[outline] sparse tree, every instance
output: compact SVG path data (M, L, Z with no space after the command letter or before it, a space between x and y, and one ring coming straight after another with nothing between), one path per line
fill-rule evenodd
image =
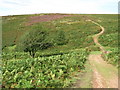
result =
M22 48L25 52L29 52L30 55L34 58L37 51L40 50L46 49L52 45L46 41L47 32L46 34L45 30L44 32L41 27L36 27L36 29L35 27L33 31L32 29L29 33L26 34L22 40L21 44Z

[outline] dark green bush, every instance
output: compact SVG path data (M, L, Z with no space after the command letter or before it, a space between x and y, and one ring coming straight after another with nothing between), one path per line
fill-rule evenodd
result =
M25 34L25 36L21 39L20 46L24 52L29 52L29 54L33 57L34 57L37 51L40 50L46 49L51 46L53 45L47 41L46 38L48 35L48 34L44 29L43 31L43 27L39 26L35 26L33 27L32 27L31 31Z
M67 43L68 42L68 38L67 40L64 32L65 31L59 30L61 31L57 31L55 39L55 44L58 45L63 45Z

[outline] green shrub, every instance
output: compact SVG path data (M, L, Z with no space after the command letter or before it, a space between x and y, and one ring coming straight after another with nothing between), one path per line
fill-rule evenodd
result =
M31 31L26 34L25 35L22 39L20 44L22 48L24 51L25 52L29 52L29 54L33 57L35 57L36 52L39 50L47 49L48 47L52 46L52 44L47 42L46 40L47 34L44 30L43 32L43 28L40 26L36 26L34 27L33 27Z
M120 62L119 57L119 53L117 48L114 48L110 50L110 53L106 54L104 54L102 55L105 60L109 63L115 65L116 67L120 67L120 65L118 63Z
M60 31L62 30L58 31L57 31L55 39L55 44L59 45L63 45L67 43L68 41L65 36L65 35L64 31Z

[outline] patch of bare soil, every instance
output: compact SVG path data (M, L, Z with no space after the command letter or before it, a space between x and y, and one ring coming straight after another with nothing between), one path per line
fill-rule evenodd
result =
M94 67L93 74L93 81L92 85L93 83L93 88L108 88L104 85L106 85L106 83L104 79Z
M91 64L93 72L93 81L92 82L93 88L118 88L118 78L117 73L112 72L111 69L111 68L115 68L110 64L107 64L107 62L105 62L101 56L102 55L89 55L90 64ZM109 79L104 76L103 76L102 72L100 72L97 68L96 69L97 65L102 65L101 68L105 70L107 68L109 68L110 71L108 72L104 72L108 74L105 75L109 76L110 74L111 78L109 78Z
M38 16L34 16L30 17L28 23L27 21L26 25L31 25L35 23L44 22L50 21L62 18L66 17L70 17L72 15L63 15L57 14L59 15L55 14L56 15L52 14L54 15L46 15Z

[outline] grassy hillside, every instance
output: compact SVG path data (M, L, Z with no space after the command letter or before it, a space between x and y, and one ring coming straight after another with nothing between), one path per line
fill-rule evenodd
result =
M37 15L4 16L3 19L3 27L2 31L3 45L2 49L3 49L3 87L10 88L18 88L49 87L68 87L70 83L74 81L74 80L75 79L70 77L75 77L75 74L85 69L84 65L90 52L93 51L99 51L99 47L96 46L93 41L92 36L100 32L100 27L99 27L92 23L86 20L90 19L95 21L102 25L105 29L105 33L101 36L100 35L99 41L105 48L107 50L112 52L108 54L103 55L106 61L116 66L118 66L118 49L117 51L118 45L118 39L117 41L118 35L118 22L117 15L113 14L99 15L92 15L88 14L74 15L52 14L35 14ZM24 52L19 45L24 38L23 37L28 33L35 30L37 26L41 26L43 31L47 32L47 36L46 40L48 43L52 43L54 44L50 47L46 49L42 50L38 50L34 58L31 58L28 52ZM63 32L66 40L68 42L62 45L59 45L55 43L56 38L59 38L59 32Z
M60 19L46 22L33 23L33 25L25 25L28 23L29 19L32 16L17 16L7 17L3 17L3 49L6 46L11 46L16 45L19 41L19 40L25 33L30 31L32 28L32 27L41 25L42 26L46 29L47 29L50 34L50 38L54 38L56 34L56 32L60 30L64 31L67 38L68 40L69 38L69 43L67 45L59 46L52 47L51 49L56 51L57 50L68 50L78 48L83 48L87 47L94 44L93 43L91 36L99 32L99 27L95 26L95 25L85 21L86 19L87 18L82 15L74 15L70 17L65 17Z

